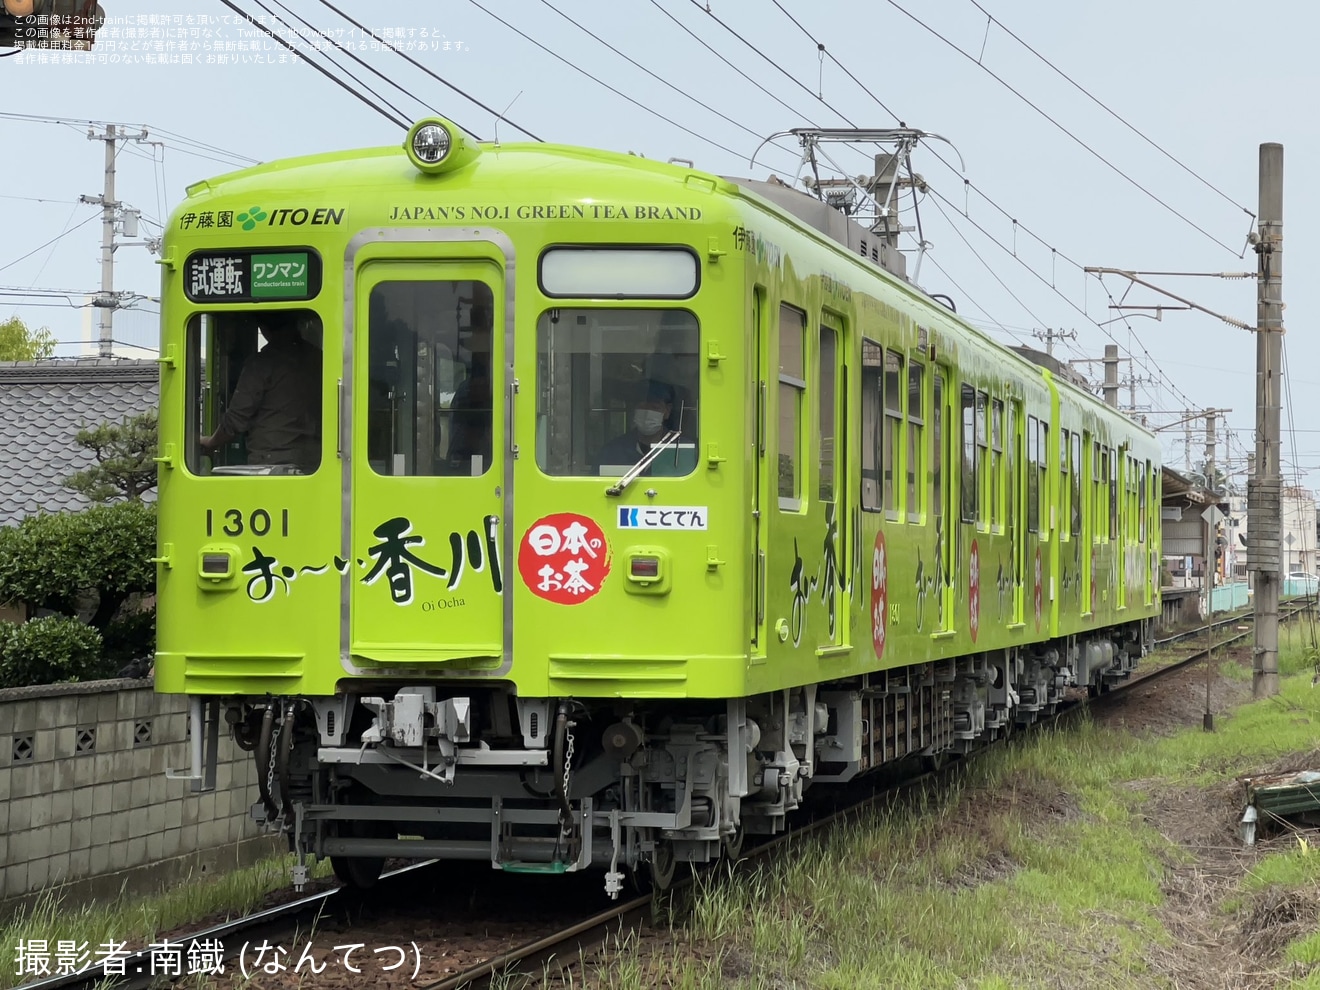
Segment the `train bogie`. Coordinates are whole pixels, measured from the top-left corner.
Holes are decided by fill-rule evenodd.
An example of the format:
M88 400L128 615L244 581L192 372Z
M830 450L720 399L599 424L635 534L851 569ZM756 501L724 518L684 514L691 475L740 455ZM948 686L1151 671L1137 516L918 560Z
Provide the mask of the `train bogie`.
M1098 690L1127 674L1146 648L1157 602L1159 448L1145 431L1034 363L993 343L866 253L864 230L795 191L632 158L551 147L482 146L437 120L445 142L279 163L194 186L167 233L162 343L158 690L193 697L195 783L204 787L211 725L224 717L263 771L254 815L361 886L392 856L486 859L506 871L603 870L614 894L629 870L666 882L677 865L736 853L745 835L782 832L808 787L842 783L888 762L966 751L1054 710L1071 687Z

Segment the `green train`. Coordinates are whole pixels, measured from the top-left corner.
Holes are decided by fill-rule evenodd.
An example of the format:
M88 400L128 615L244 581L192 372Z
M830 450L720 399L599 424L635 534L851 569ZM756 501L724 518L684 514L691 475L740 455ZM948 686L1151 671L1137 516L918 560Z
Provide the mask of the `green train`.
M902 257L882 238L822 201L781 183L717 177L686 165L551 144L485 144L435 117L414 124L402 146L278 161L194 184L170 220L163 250L157 691L191 697L191 767L172 774L209 787L221 723L262 768L255 819L286 833L300 860L328 856L345 882L368 887L391 857L489 860L496 869L532 872L602 871L611 895L631 876L664 886L678 865L736 855L745 835L778 833L808 788L843 783L884 763L963 752L1054 710L1069 689L1105 690L1148 650L1159 606L1160 446L1147 431L1046 368L994 342L904 278Z

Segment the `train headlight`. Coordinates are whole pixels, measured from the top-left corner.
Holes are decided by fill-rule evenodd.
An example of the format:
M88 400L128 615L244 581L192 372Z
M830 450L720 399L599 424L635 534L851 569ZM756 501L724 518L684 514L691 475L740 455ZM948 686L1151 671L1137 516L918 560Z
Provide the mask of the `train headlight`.
M411 146L414 156L425 164L437 164L443 161L450 151L452 143L448 130L438 123L426 123L414 132L411 139Z
M453 123L442 118L433 117L419 120L409 130L404 146L410 160L417 169L425 173L445 172L458 168L473 158L477 153L476 142Z

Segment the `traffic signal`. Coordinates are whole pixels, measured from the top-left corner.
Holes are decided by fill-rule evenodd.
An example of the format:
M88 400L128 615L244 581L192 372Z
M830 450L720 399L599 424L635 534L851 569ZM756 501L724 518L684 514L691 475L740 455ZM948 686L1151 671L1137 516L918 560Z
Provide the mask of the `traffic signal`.
M75 50L89 50L93 47L96 33L105 21L104 9L94 0L1 0L4 9L0 14L0 47Z

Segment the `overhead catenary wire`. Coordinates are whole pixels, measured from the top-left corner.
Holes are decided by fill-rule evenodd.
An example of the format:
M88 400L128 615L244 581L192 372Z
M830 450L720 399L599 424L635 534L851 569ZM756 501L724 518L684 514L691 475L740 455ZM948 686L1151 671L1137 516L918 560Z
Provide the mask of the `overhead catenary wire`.
M902 6L895 0L885 0L888 4L955 51L975 64L1107 167L1166 210L1203 235L1239 258L1245 256L1245 247L1240 251L1234 249L1181 212L1124 171L1084 141L1068 128L978 59Z
M412 98L411 93L376 69L356 54L346 49L331 35L318 29L279 0L274 0L275 4L300 23L316 36L329 42L339 51L347 55L360 65L373 73L390 85ZM335 60L325 52L321 52L324 58L365 90L370 93L402 118L407 119L408 115L378 91L366 83L350 69ZM278 22L290 28L291 33L298 34L288 22L272 11L263 0L252 0L260 7L268 13ZM434 112L434 108L417 99Z
M409 125L407 121L394 115L356 90L322 66L310 59L305 59L305 63L388 120L406 130ZM247 21L295 55L299 54L296 49L279 36L239 7L233 0L219 0L222 4Z
M1073 308L1082 314L1085 319L1096 327L1116 344L1120 343L1113 333L1090 317L1089 313L1057 288L1052 279L1048 280L1018 256L1015 250L1006 246L975 221L966 210L961 210L946 197L932 186L930 190L939 199L961 214L988 238L993 241ZM1084 267L1034 233L1024 224L997 203L982 190L967 179L935 148L926 145L926 150L961 178L965 189L973 190L1012 223L1015 231L1021 229L1043 246L1049 248L1053 257L1061 258L1079 271L1084 272ZM906 126L898 114L861 83L853 73L839 60L831 54L823 43L816 38L794 17L776 1L776 5L808 39L817 49L825 54L887 113L901 126ZM840 111L835 108L821 96L814 94L799 82L797 84L851 125L856 126ZM1153 376L1167 383L1172 390L1183 396L1184 400L1190 403L1186 396L1155 369L1143 363L1143 368ZM1129 322L1125 319L1129 332L1138 343L1146 357L1152 362L1153 358ZM715 20L747 46L756 49L733 29L712 15ZM700 9L698 0L688 0Z
M554 58L633 105L672 126L705 143L736 157L745 157L735 150L676 121L635 98L629 96L614 86L592 74L493 12L476 0L468 0L472 5Z
M999 19L985 9L978 0L968 0L993 23L1091 101L1196 180L1230 204L1243 211L1254 221L1257 214L1237 201L1176 157L1135 126L1092 94L1084 87L1018 35Z
M67 227L60 234L17 258L0 266L0 272L10 268L91 222L100 219L100 214L98 211L72 227Z
M387 49L393 52L435 80L480 108L496 116L497 119L507 122L515 129L541 143L543 139L442 77L406 53L398 49L379 37L366 26L327 0L317 0L322 4ZM475 131L463 126L465 131L480 140ZM453 120L452 115L445 114L447 118Z

